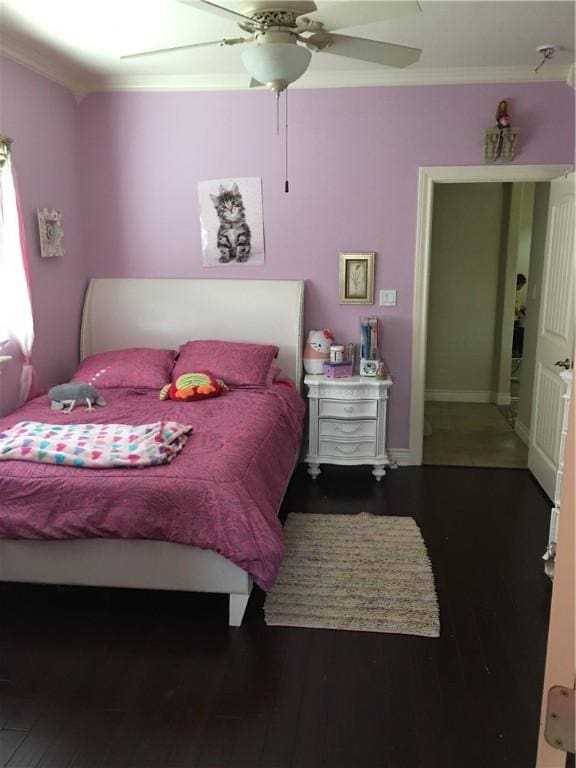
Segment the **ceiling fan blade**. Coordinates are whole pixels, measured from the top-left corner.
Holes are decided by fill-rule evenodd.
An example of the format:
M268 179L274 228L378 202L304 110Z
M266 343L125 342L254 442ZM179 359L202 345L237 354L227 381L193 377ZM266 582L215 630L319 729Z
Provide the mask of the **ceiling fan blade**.
M235 23L241 22L248 22L258 28L262 26L257 23L253 22L251 18L243 14L223 6L221 6L209 0L178 0L181 2L194 8L226 18Z
M129 54L123 55L119 58L124 59L140 58L153 55L173 52L181 50L219 45L220 46L228 46L248 42L253 38L236 38L234 39L223 39L212 41L169 47L170 48L157 49Z
M318 10L314 0L290 0L286 5L288 9L294 11L297 17L306 15L306 17ZM270 6L272 9L276 5L282 7L284 4L280 2L276 4L270 2Z
M369 23L387 20L402 16L420 13L422 9L416 0L403 0L392 2L376 2L372 0L355 0L351 2L336 3L329 7L309 15L311 19L321 21L327 31L362 25Z
M255 88L264 87L264 84L258 81L253 78L252 77L249 84L249 88Z
M315 50L334 55L355 59L393 67L402 68L417 62L422 52L420 49L350 36L337 34L326 35L321 33L307 38L307 44ZM315 40L318 44L316 47Z

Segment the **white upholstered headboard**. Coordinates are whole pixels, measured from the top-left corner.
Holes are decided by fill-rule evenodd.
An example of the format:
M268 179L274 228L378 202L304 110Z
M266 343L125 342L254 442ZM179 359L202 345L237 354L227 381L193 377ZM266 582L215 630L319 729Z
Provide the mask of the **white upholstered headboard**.
M274 344L279 347L278 365L300 386L302 376L303 316L304 281L146 278L91 279L85 298L82 321L80 354L82 358L95 353L115 349L142 346L177 349L180 344L192 339L209 339Z

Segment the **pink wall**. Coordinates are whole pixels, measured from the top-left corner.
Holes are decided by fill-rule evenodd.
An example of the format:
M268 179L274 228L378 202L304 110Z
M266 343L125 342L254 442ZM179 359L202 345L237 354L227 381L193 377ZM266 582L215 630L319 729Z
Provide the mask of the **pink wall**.
M574 91L561 84L406 87L296 91L290 92L290 194L283 193L283 142L275 135L274 98L269 92L94 94L80 104L81 185L89 276L157 276L307 279L306 327L330 327L340 341L358 340L358 316L372 312L382 317L383 337L382 350L395 382L391 399L389 444L396 449L408 447L413 280L418 167L430 165L478 165L483 163L483 129L491 124L496 104L504 96L511 100L513 124L521 128L517 164L574 162ZM267 264L261 267L239 266L210 270L201 268L197 192L198 180L238 176L262 176ZM340 306L338 302L338 251L355 249L377 251L376 288L397 288L399 301L395 308Z
M78 107L72 95L64 88L3 57L0 61L0 130L13 138L13 160L17 176L28 241L35 330L33 357L41 385L46 387L69 378L77 363L80 310L86 283L86 268L81 241L81 228L77 178L78 164ZM56 259L40 258L36 207L50 207L62 210L65 235L65 257ZM13 409L16 400L19 362L3 366L0 381L0 415Z
M153 276L295 278L307 280L307 327L330 327L340 341L357 340L359 315L372 312L382 317L384 354L395 381L390 408L390 446L400 448L408 446L413 277L418 166L426 165L482 164L482 134L500 97L511 99L513 122L521 128L518 163L573 163L574 91L562 84L449 86L291 91L290 96L290 194L283 194L283 141L275 135L273 96L267 92L94 94L78 105L65 89L4 58L1 65L0 130L14 137L14 154L28 234L36 333L34 358L43 387L67 379L76 364L81 303L87 276ZM200 263L197 181L232 176L262 176L267 257L266 266L205 270ZM397 288L399 304L394 308L339 306L338 301L338 250L376 250L376 288ZM66 256L62 259L42 260L39 255L35 208L45 206L59 208L64 214ZM0 378L0 414L10 409L14 399L15 366Z

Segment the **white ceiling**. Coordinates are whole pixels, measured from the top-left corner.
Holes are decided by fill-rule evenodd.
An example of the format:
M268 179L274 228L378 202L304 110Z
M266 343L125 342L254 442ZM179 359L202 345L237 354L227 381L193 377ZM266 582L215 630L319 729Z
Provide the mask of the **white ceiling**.
M240 62L242 46L203 48L134 60L120 60L122 54L242 35L234 23L173 0L1 0L0 48L5 54L70 87L77 94L106 89L235 88L247 87L249 79ZM347 28L345 33L424 49L420 62L402 71L319 53L314 54L309 70L293 87L310 87L407 83L485 82L565 80L574 59L575 0L486 0L421 0L422 13L376 23L362 24L362 11L358 15L358 26ZM562 49L536 74L533 70L540 60L536 47L553 43ZM246 1L222 0L221 4L239 10L246 9ZM335 3L316 0L320 12ZM269 5L282 6L282 0Z

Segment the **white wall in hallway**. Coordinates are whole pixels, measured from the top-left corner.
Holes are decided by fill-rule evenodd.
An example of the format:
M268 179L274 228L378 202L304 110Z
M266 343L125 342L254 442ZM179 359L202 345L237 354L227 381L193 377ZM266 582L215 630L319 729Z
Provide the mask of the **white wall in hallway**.
M526 327L524 341L518 410L518 419L526 430L530 429L537 334L537 330L540 307L540 288L542 279L550 186L549 182L543 182L535 185L533 225L530 259L530 277L528 285L526 307Z
M505 186L500 183L483 183L479 184L435 184L432 235L430 293L426 378L426 390L432 398L435 392L471 392L470 399L477 399L484 392L488 398L493 386L493 361L496 326L499 274L502 246L502 223Z
M496 322L496 332L493 367L493 389L496 394L496 401L502 404L509 404L513 337L515 314L516 286L516 275L521 272L528 278L529 272L534 202L535 182L507 184L509 191L509 202L504 213L503 230L503 245L500 268ZM526 303L526 286L521 295L523 303Z

